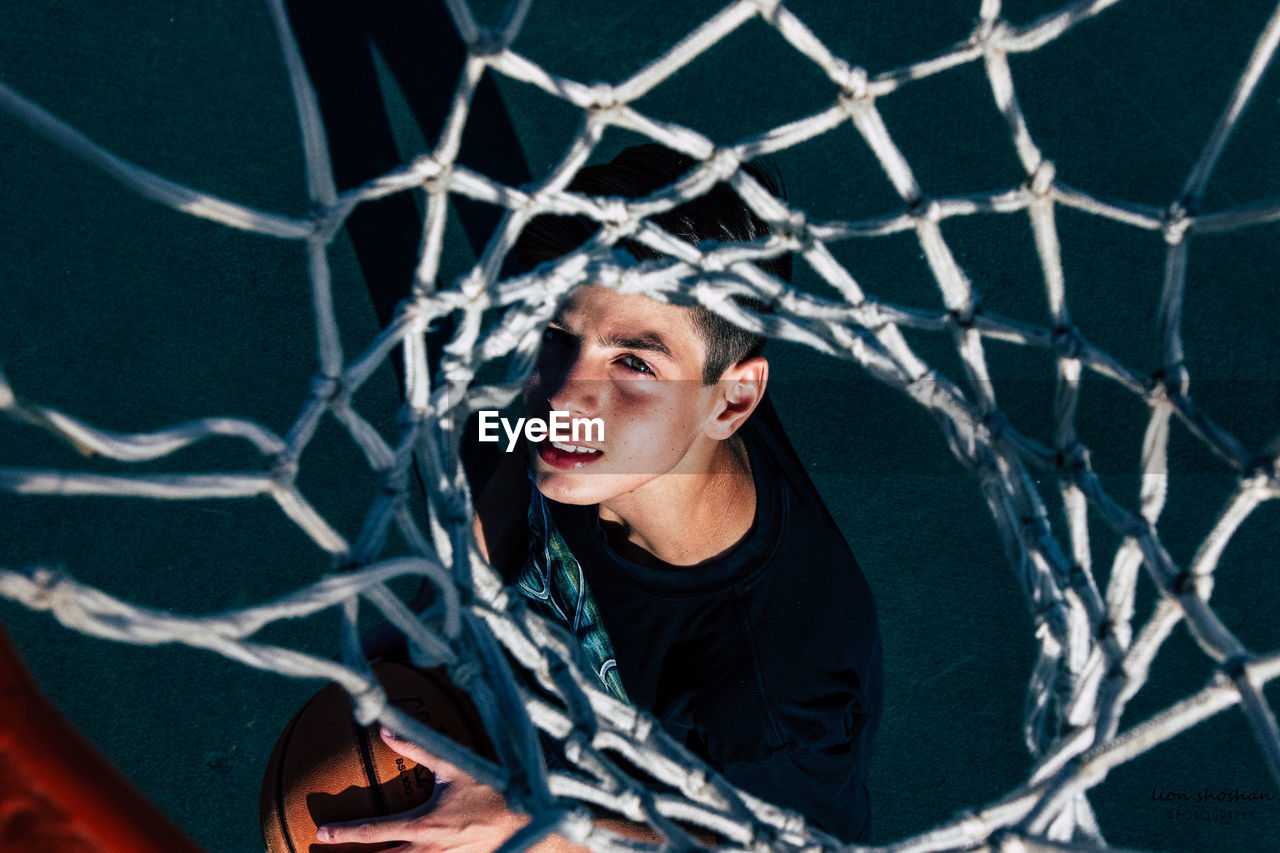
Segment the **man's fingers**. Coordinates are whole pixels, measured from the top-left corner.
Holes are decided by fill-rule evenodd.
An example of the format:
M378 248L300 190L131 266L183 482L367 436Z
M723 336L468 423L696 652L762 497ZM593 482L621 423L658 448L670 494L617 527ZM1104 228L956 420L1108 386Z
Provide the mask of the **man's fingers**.
M411 827L413 811L385 817L327 824L318 828L316 835L317 841L334 844L343 843L375 844L395 841L420 840L426 841L423 828L419 826Z
M456 780L472 780L471 776L452 764L413 743L398 737L386 727L381 727L381 736L389 748L401 755L431 770L438 782L452 782Z

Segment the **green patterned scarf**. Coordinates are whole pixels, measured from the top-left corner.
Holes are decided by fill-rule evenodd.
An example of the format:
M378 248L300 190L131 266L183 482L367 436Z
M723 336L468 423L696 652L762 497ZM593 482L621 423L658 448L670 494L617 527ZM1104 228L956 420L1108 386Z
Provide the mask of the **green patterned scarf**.
M630 701L620 679L611 642L600 618L598 610L579 563L558 530L541 493L533 485L528 513L530 536L530 554L517 578L516 585L520 592L542 609L543 615L561 622L574 634L598 678L606 689L622 701Z

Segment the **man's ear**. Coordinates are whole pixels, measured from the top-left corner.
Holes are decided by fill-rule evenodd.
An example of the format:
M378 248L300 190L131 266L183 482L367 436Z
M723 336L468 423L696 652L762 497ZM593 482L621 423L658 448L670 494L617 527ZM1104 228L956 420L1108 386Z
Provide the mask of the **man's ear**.
M746 421L762 399L768 383L769 365L765 357L757 356L739 363L725 371L716 386L717 405L704 430L708 437L722 441L732 436Z

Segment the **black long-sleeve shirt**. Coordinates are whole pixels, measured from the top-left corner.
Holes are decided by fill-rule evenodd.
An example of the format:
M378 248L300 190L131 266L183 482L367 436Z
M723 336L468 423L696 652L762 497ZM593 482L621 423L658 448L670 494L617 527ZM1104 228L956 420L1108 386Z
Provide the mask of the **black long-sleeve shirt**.
M751 533L726 556L692 567L652 567L626 559L609 546L595 507L546 503L556 528L581 567L627 698L652 712L666 730L738 787L799 812L821 828L848 842L869 838L870 808L867 780L873 740L882 707L882 652L873 596L859 566L766 402L742 429L756 485L756 519Z

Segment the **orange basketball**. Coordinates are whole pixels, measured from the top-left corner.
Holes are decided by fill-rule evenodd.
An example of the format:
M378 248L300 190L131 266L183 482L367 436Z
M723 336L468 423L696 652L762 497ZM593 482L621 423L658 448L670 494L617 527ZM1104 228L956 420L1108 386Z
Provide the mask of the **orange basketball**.
M260 796L260 814L267 853L339 853L357 850L368 853L397 845L321 845L315 841L316 829L323 824L392 814L424 804L431 795L435 779L429 769L395 753L380 739L377 726L362 727L352 718L350 698L334 683L317 693L295 716L279 738L267 765ZM395 707L479 754L492 755L492 750L477 713L468 696L451 684L441 670L423 670L399 663L377 663L373 669Z

